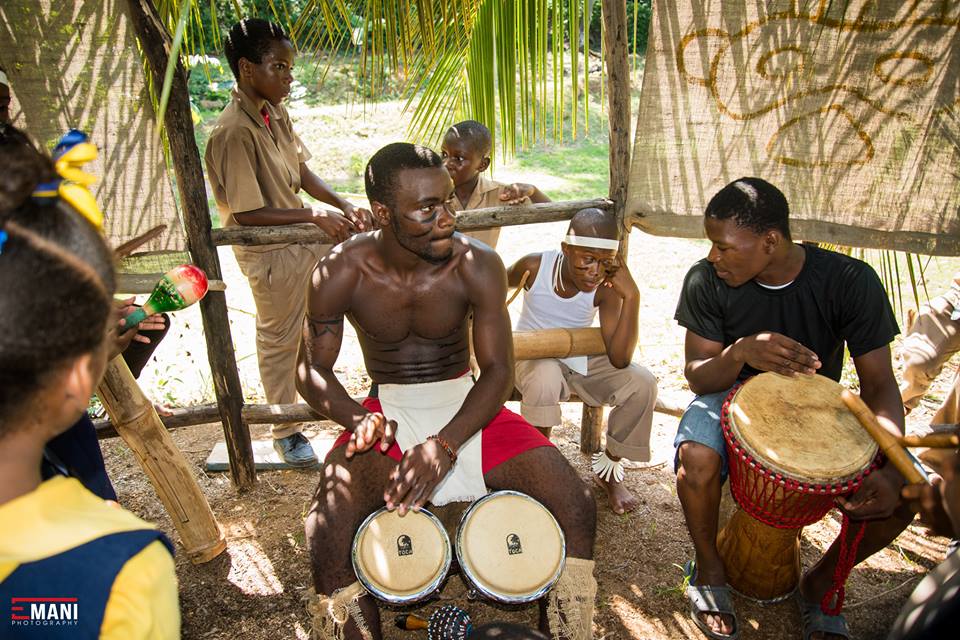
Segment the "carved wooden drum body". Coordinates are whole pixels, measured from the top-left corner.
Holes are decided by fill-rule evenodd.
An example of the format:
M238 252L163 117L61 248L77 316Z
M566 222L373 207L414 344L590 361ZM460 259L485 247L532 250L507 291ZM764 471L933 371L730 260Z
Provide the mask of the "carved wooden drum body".
M790 595L800 581L799 537L802 527L818 521L833 507L835 498L855 491L876 465L877 445L841 400L841 385L821 375L789 377L769 372L755 376L731 391L723 407L721 420L729 462L731 492L739 507L717 538L730 586L743 595L762 601L778 601Z

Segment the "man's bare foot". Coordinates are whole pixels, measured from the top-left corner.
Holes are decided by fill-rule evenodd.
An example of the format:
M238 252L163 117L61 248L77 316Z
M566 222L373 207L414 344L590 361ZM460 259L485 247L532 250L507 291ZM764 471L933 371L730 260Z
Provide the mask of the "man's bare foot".
M595 475L594 477L599 485L606 491L610 505L615 514L621 515L635 510L639 504L639 500L629 491L622 482L617 482L612 478L608 481L601 478Z

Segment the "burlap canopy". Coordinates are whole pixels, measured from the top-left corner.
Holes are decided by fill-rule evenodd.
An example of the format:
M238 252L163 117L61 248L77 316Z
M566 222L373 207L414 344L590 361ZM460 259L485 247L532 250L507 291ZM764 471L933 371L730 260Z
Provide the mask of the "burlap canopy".
M100 150L100 158L85 168L100 180L91 188L106 216L105 232L112 245L117 245L160 224L167 224L167 231L138 251L183 251L186 239L179 218L147 89L143 62L129 21L127 3L122 0L57 1L53 0L4 0L0 5L0 65L5 68L12 84L14 121L49 149L68 128L75 127L87 132ZM144 271L164 270L166 263L144 267ZM178 252L172 262L182 262L184 256Z
M960 256L960 3L941 0L779 0L741 3L716 0L655 0L631 171L627 209L634 223L649 233L692 237L702 235L702 213L711 196L725 184L743 175L761 176L781 188L789 200L795 235L808 240Z

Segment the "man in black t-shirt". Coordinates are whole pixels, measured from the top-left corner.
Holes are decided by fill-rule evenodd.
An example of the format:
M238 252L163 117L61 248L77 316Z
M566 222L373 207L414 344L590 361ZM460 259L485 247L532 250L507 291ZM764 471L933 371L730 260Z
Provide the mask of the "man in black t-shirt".
M675 318L685 329L685 377L697 397L683 415L675 442L678 493L696 553L695 565L689 566L691 613L699 628L712 638L736 637L738 631L722 563L716 545L721 488L728 468L719 418L723 401L732 385L763 370L789 375L823 375L839 381L846 343L858 372L862 398L889 430L903 432L903 411L891 365L889 344L899 330L879 279L869 266L848 256L791 242L786 199L778 189L759 178L743 178L724 187L708 204L703 225L712 245L707 258L695 264L686 276ZM898 501L903 479L891 465L885 465L866 478L860 490L838 503L853 519L871 519L857 554L858 562L886 546L912 521L912 513ZM820 638L849 637L842 615L829 616L818 605L830 587L840 548L839 539L801 579L799 598L805 628Z

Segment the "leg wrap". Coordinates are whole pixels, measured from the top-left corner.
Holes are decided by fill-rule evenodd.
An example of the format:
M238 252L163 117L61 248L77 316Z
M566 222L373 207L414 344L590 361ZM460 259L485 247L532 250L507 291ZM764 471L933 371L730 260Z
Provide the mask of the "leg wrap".
M344 629L348 621L352 620L359 631L363 640L372 640L372 636L364 618L358 602L360 598L366 595L366 591L358 581L346 587L337 590L330 596L319 595L311 588L307 595L307 609L311 616L312 624L312 640L344 640Z
M597 591L597 583L593 575L594 561L577 558L567 557L564 569L557 582L547 596L547 618L552 637L570 640L590 640L592 636L592 628L595 596Z

